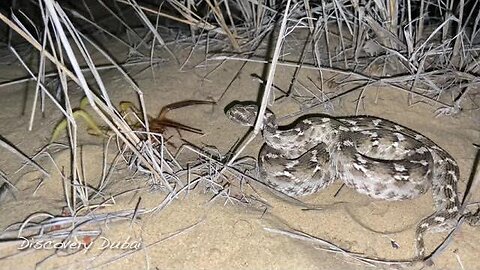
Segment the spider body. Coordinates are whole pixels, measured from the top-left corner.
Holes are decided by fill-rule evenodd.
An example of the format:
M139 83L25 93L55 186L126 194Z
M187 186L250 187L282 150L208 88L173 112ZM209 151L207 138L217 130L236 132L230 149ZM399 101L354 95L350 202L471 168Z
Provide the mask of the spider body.
M216 102L201 100L185 100L178 102L172 103L162 107L157 117L156 118L148 116L149 131L152 132L162 134L169 128L174 128L180 135L180 130L186 131L198 134L203 134L201 130L196 128L185 125L167 118L167 113L172 110L193 105L209 104L213 104ZM141 111L131 102L123 101L119 103L120 112L124 117L126 122L135 130L145 130L144 125L141 120L142 116ZM108 132L104 131L96 122L93 118L85 109L85 108L88 103L84 97L80 103L80 107L74 110L73 115L76 121L79 117L89 126L89 134L99 136L106 136ZM56 141L60 135L67 128L67 119L63 119L54 129L50 142ZM131 113L135 114L134 118Z

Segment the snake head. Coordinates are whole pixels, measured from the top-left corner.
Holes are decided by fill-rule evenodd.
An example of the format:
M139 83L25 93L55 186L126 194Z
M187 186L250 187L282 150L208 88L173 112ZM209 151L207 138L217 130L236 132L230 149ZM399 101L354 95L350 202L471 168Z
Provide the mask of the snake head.
M227 109L225 113L228 118L233 121L244 126L253 126L255 123L256 118L258 111L258 106L254 104L243 104L237 103L239 104L234 104L234 105Z

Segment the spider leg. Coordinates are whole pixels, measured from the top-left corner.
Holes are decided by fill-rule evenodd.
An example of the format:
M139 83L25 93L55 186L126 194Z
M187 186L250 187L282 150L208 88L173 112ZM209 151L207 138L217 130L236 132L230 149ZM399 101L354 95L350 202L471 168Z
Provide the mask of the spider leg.
M163 107L160 111L157 118L156 119L160 120L165 119L166 113L174 109L185 107L193 105L206 104L215 104L215 102L214 101L196 100L186 100L184 101L177 102L170 104L169 104Z
M75 120L78 120L80 117L88 126L90 131L88 132L91 134L97 136L105 135L105 134L101 129L97 123L93 120L92 116L82 109L78 109L73 111L72 115ZM53 132L51 137L50 142L52 142L56 141L59 137L61 133L67 129L67 118L64 118L55 128Z
M175 145L176 144L170 141L172 140L170 140L173 136L173 135L165 139L165 143L170 146L174 148L175 149L179 148ZM179 132L179 136L181 137L181 135ZM178 130L177 131L178 133Z
M165 119L158 120L160 119L155 119L150 123L152 127L152 130L156 130L161 131L167 127L171 127L180 130L182 130L198 134L203 135L203 132L199 129L184 125L180 123L167 119L163 118Z
M122 101L119 105L121 115L125 117L125 120L129 126L137 126L143 117L143 115L141 112L132 102L126 101ZM136 116L131 115L131 113L135 114Z

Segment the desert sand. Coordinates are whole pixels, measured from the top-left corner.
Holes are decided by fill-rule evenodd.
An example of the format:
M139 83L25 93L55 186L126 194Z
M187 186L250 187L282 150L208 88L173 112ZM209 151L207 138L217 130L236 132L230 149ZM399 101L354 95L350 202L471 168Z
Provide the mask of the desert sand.
M82 250L67 256L65 250L33 249L18 251L19 243L2 244L0 268L5 269L180 269L370 269L371 267L344 256L322 250L314 243L291 238L271 231L282 229L295 230L326 240L351 252L360 253L368 257L392 260L410 260L414 254L414 233L417 222L434 211L431 191L415 200L396 202L376 201L345 187L334 197L342 183L337 182L316 194L300 199L308 204L329 205L322 209L306 211L300 206L281 199L263 186L252 181L243 191L260 197L271 207L265 208L236 203L214 196L200 186L179 197L161 211L144 215L136 220L113 221L92 225L89 229L101 231L102 238L97 238L88 251ZM238 74L242 61L203 61L206 55L196 52L182 71L174 61L164 62L152 68L132 68L130 73L144 93L148 112L154 116L162 106L178 101L192 99L218 101L213 105L198 105L171 111L169 117L183 124L201 129L205 135L182 132L183 139L200 147L213 146L223 155L249 130L230 121L224 115L224 108L234 101L257 101L262 86L250 74L262 75L266 65L259 63L247 63ZM395 89L385 87L371 88L365 90L357 113L382 117L404 125L429 137L453 156L459 164L461 172L460 193L464 192L476 151L471 143L479 143L480 119L478 111L466 110L455 116L435 117L435 106ZM22 163L18 157L1 148L0 168L9 175L16 188L2 197L0 209L0 228L5 229L11 224L23 221L34 213L47 213L60 217L65 203L63 186L59 171L69 169L70 150L59 147L51 154L56 165L44 156L37 161L52 175L47 179L29 166L14 174ZM56 124L62 119L62 114L48 101L44 115L37 109L32 132L27 130L32 106L34 82L0 88L0 135L30 156L46 145ZM134 210L141 196L140 207L147 209L159 205L165 197L165 191L151 191L143 176L134 176L123 164L112 175L104 196L126 193L118 196L98 213ZM479 269L480 239L479 229L464 224L448 246L434 261L433 269ZM84 171L90 185L97 185L102 172L103 157L112 162L115 147L110 145L110 151L105 155L105 139L87 134L85 125L80 124L79 140L81 145ZM113 71L101 71L113 104L127 100L137 102L132 90L119 74ZM338 116L355 114L359 90L330 102L333 108L320 106L307 113L326 113ZM272 108L279 117L287 116L282 123L287 125L297 117L287 117L299 110L299 106L287 98L276 103ZM277 67L275 85L287 90L295 70L289 67ZM12 65L1 65L2 80L12 79L24 74L20 65L8 57ZM105 239L115 242L141 243L141 249L100 248ZM297 75L298 79L313 88L311 81L320 83L319 71L303 70ZM430 253L446 237L446 233L428 234L426 241L427 249ZM258 136L241 155L256 157L263 140ZM170 128L164 135L173 144L168 146L172 151L181 144L178 133ZM83 93L71 86L71 102L79 102ZM187 50L176 50L177 57L183 61L189 55ZM476 190L473 201L480 200L480 190ZM325 85L324 93L337 91ZM328 79L333 75L325 72L321 75ZM67 138L63 134L59 141L65 143ZM410 267L416 269L423 266L418 264Z

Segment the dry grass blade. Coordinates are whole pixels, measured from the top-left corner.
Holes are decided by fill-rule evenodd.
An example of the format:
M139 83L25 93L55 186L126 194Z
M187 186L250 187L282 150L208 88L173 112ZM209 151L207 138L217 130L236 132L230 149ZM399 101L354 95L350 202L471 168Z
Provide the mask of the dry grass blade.
M39 171L46 177L50 177L50 174L33 160L31 159L20 150L8 142L2 137L0 137L0 146L4 148L12 153L16 155L22 160L27 163L31 165Z
M187 17L187 19L182 19L165 13L159 12L156 10L145 7L137 4L137 7L144 11L163 17L182 23L196 27L203 28L207 30L210 30L224 34L220 29L218 29L214 26L206 22L200 21L190 16ZM118 2L123 3L128 5L132 4L127 0L115 0Z
M300 231L292 230L288 230L269 228L263 228L269 232L284 235L289 237L303 241L308 242L319 245L325 250L331 252L338 253L348 258L353 260L364 264L368 266L387 266L394 267L396 266L405 267L413 265L413 261L391 261L371 258L355 253L351 252L340 247L332 243L327 241L307 234Z
M217 21L226 34L230 41L233 47L236 51L237 51L241 50L236 39L232 33L227 25L219 6L218 2L216 0L212 0L216 3L215 4L214 6L210 1L211 0L205 0L206 4L207 3L214 13Z
M23 238L31 238L33 237L37 239L48 238L52 235L56 235L60 232L67 232L67 236L72 232L81 230L84 227L94 224L101 224L107 221L114 222L116 221L129 220L134 216L140 216L150 212L149 210L141 209L135 210L126 210L114 212L100 213L91 212L85 215L79 215L71 217L56 217L47 213L35 213L31 215L21 223L11 225L0 234L0 239ZM43 221L37 222L33 221L40 218ZM66 235L60 235L59 238L64 238Z
M129 44L123 40L113 33L112 33L103 27L102 27L94 21L92 21L76 11L72 9L69 9L63 8L67 11L72 15L72 17L80 19L85 22L93 26L98 29L103 33L104 33L109 37L115 40L118 44L122 44L126 47L133 51L134 51L139 54L141 54L141 53ZM121 20L120 21L123 22L123 25L127 25Z
M166 45L163 39L159 34L155 27L154 26L143 11L139 6L135 0L127 0L130 5L137 13L141 20L147 27L154 36L157 41L163 46L172 57L174 59L178 62L177 58L176 57L173 53Z
M121 259L123 259L133 254L142 250L147 249L176 237L186 233L190 231L199 225L202 224L203 220L201 220L197 222L184 228L182 228L171 233L152 243L145 245L142 246L142 249L136 250L137 249L124 252L122 254L118 255L113 258L109 258L104 262L98 263L93 266L86 269L98 269L99 267L106 266L117 261Z
M124 62L117 65L97 65L96 68L97 71L100 71L112 69L118 69L119 66L122 69L129 67L144 65L153 65L164 62L164 60L159 59L152 62L150 60L146 61L130 62ZM38 77L31 75L33 76L18 78L19 79L14 79L0 83L0 88L4 88L18 84L20 84L31 81L36 81ZM46 78L52 78L58 76L58 72L50 72L45 74L41 77ZM90 72L90 68L82 67L82 72Z
M230 159L226 164L226 166L231 166L235 161L248 144L253 140L260 131L263 126L264 122L264 116L270 96L271 89L273 84L274 77L277 64L280 54L284 38L285 38L286 28L288 17L290 10L290 4L291 0L287 0L287 2L280 29L277 39L271 65L269 66L269 70L266 83L258 113L253 132L249 138L245 140L245 142Z

